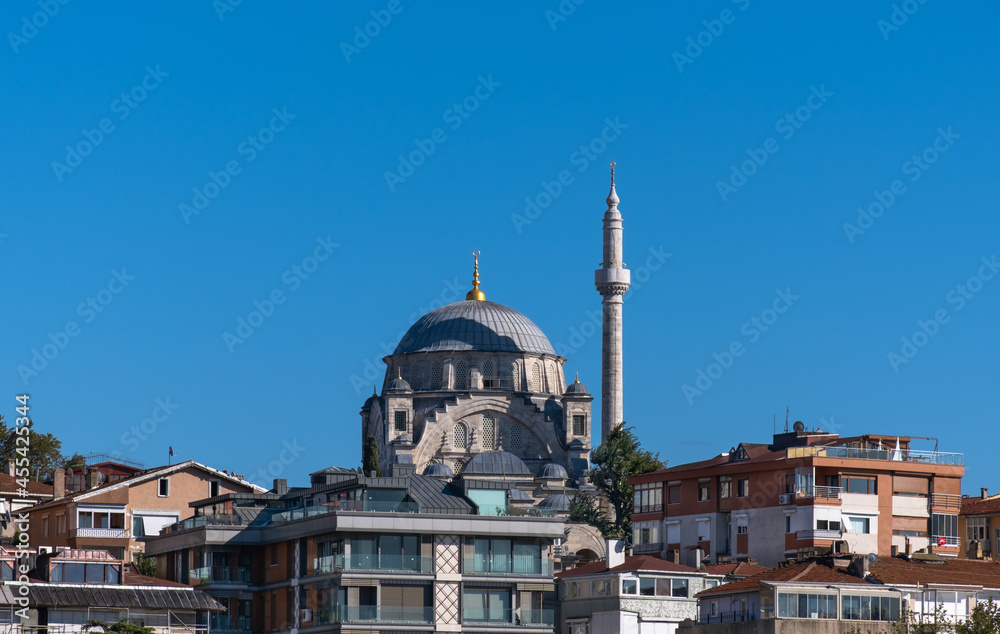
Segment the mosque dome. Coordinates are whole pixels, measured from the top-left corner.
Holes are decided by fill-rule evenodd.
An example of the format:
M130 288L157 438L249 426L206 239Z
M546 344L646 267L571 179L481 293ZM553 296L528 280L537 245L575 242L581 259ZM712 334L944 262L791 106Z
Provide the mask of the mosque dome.
M419 319L405 334L394 351L393 355L421 352L456 351L476 351L523 352L555 355L555 351L545 334L528 317L517 311L494 302L473 299L455 302L431 311Z
M436 478L442 478L449 479L454 477L454 474L452 470L448 465L440 463L431 463L425 470L423 475Z
M534 476L522 460L513 454L500 450L489 450L478 453L467 463L462 471L462 475L516 476Z
M542 466L537 476L540 479L561 479L565 480L569 477L565 468L561 465L549 462Z
M564 393L564 394L575 395L590 395L585 385L579 381L579 376L577 375L575 382L568 385Z
M566 512L570 511L571 499L567 494L556 494L548 497L543 500L538 504L538 508L560 512Z

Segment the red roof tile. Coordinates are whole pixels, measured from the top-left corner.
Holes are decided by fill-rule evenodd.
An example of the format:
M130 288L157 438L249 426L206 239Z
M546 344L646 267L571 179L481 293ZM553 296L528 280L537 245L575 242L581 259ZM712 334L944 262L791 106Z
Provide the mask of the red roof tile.
M963 498L961 502L961 507L960 514L965 515L1000 513L1000 496L997 497L984 499L979 497L973 498Z
M762 581L791 581L833 583L867 583L863 580L844 572L840 572L820 563L814 562L801 562L766 571L751 577L723 584L700 592L696 596L700 597L705 595L724 594L736 592L748 592L757 590Z
M731 563L710 564L705 567L706 572L718 574L737 576L751 576L763 573L773 569L750 562L729 562Z
M1000 588L1000 563L974 560L949 558L936 561L913 558L911 561L904 558L883 557L870 567L871 576L883 583L908 585L933 583L938 584L972 585L993 588Z
M19 490L21 489L15 477L4 473L0 473L0 494L8 494L20 495ZM53 496L54 487L40 482L28 481L26 489L30 496Z

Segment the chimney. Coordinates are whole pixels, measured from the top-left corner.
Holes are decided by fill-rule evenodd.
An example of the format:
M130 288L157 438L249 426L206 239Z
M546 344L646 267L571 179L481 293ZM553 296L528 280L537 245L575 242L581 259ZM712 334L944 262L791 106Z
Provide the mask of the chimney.
M285 495L288 491L287 479L281 478L277 478L273 480L273 487L272 492L278 495Z
M66 495L66 472L64 468L57 468L54 473L54 479L53 483L54 489L54 499L57 500L64 498Z
M695 565L696 569L700 570L704 570L705 566L703 562L703 559L705 555L703 550L700 548L695 549L695 556L696 560Z
M988 490L986 487L982 487L984 488L981 488L981 498L984 499L988 498Z
M101 472L96 470L90 470L88 474L88 490L96 488L100 483Z
M908 559L912 558L912 546L909 537L905 537L905 546L904 551L905 555Z
M624 544L623 540L606 539L606 547L607 551L606 564L606 568L609 569L624 564L626 559Z
M16 474L15 463L15 459L8 459L6 467L6 471L5 473L11 476L15 476ZM982 490L985 491L985 489Z

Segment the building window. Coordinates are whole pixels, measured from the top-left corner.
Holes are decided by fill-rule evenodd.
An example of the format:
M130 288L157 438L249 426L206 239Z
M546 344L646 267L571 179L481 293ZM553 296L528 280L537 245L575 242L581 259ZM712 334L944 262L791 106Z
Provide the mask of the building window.
M483 376L483 389L500 389L500 382L495 375L494 365L492 360L486 360L483 364L482 370Z
M483 432L482 437L482 446L484 450L492 450L497 448L497 442L496 423L494 418L489 415L484 415L482 427Z
M705 520L699 519L697 522L697 533L699 542L706 541L710 541L710 520L706 519Z
M515 392L520 391L521 387L520 373L517 362L512 362L509 367L510 379L510 389Z
M877 494L876 477L844 476L842 479L844 491L848 493L867 494Z
M639 594L642 596L655 596L655 578L647 577L640 577L639 582Z
M744 498L748 496L749 484L749 480L746 478L742 478L737 481L737 497Z
M47 539L49 536L49 516L42 517L41 527L42 537Z
M440 389L442 381L442 376L443 370L441 360L435 360L431 362L430 373L430 378L429 385L430 389Z
M465 590L463 598L463 621L467 623L486 623L491 622L510 623L511 591L504 589L478 589L470 588Z
M569 624L569 630L570 634L590 634L589 622L577 622Z
M633 494L634 501L633 512L636 513L657 512L662 510L662 486L658 483L646 483L634 485Z
M842 619L849 620L894 621L899 620L900 602L898 597L871 595L852 596L846 595L842 597Z
M60 514L56 516L56 534L61 535L66 534L67 531L66 518L65 514Z
M698 486L698 501L701 502L710 500L710 481L699 481Z
M170 491L170 485L169 478L160 478L158 481L158 497L169 497Z
M455 389L458 390L468 390L469 374L468 365L466 361L463 359L458 362L456 366Z
M277 565L278 561L278 545L273 543L270 547L271 555L270 565Z
M866 517L847 517L845 525L849 533L862 534L870 534L870 518Z
M680 503L681 499L681 487L680 483L675 483L671 484L668 484L668 504L676 504Z
M586 419L584 415L573 415L573 422L572 431L573 435L581 436L587 434L586 423Z
M687 579L671 579L671 596L675 598L688 598L689 594L689 583Z
M637 581L636 579L623 579L622 584L622 595L636 595L638 590Z
M462 423L457 423L453 429L453 448L465 450L468 444L468 438L467 427Z
M832 619L837 619L837 594L829 594L785 593L778 593L778 618L799 618Z
M839 519L816 519L816 529L818 530L841 531L841 523Z
M216 497L220 495L220 480L209 480L209 497Z
M719 481L719 499L725 499L730 498L732 493L732 483L731 476L720 476Z
M740 534L747 534L748 532L748 526L745 524L738 524L737 527L737 533Z
M938 514L936 513L932 515L932 544L940 546L958 546L958 516L953 514Z
M967 539L971 542L972 540L987 541L986 548L988 551L988 540L989 528L987 518L982 516L978 517L967 517Z
M537 362L532 365L531 374L531 384L532 392L539 393L542 391L541 386L541 372L539 364Z
M405 432L407 429L407 420L406 411L400 410L394 411L394 425L395 431L400 432Z
M633 525L633 545L646 545L659 544L659 522L654 521L648 522L638 522Z
M525 431L523 426L519 424L512 424L508 429L509 438L504 439L504 446L503 448L509 451L520 453L524 450L525 444Z
M791 523L791 516L786 514L785 519L785 533L788 534L792 532Z

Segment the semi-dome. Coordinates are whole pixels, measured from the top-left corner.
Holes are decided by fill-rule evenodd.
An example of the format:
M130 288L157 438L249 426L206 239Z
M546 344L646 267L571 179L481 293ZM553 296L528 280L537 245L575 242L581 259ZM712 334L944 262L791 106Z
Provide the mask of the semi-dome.
M444 478L449 479L454 477L453 470L448 465L440 463L431 463L425 470L423 475L436 478Z
M548 497L543 500L538 504L538 508L547 510L551 510L559 512L566 512L570 510L571 498L566 494L556 494Z
M568 478L568 474L565 468L561 465L549 462L542 466L538 473L537 477L540 479L562 479L564 480Z
M462 475L517 476L534 476L522 460L515 455L501 450L488 450L476 454L465 466L462 471Z
M497 303L483 300L466 300L449 304L425 314L407 331L395 349L394 354L446 351L479 351L524 352L555 355L555 351L546 336L528 317L517 311Z

